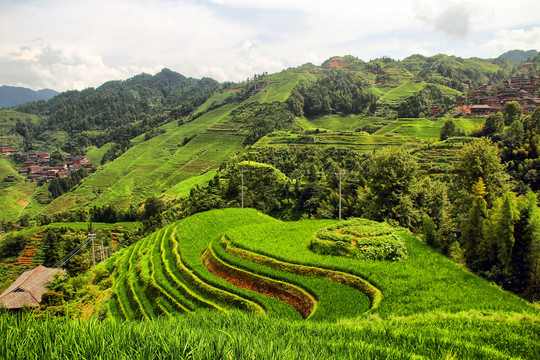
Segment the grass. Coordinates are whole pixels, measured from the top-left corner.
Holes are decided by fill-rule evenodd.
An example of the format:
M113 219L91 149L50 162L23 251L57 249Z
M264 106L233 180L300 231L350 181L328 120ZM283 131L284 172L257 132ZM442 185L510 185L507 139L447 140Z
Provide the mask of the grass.
M416 359L420 358L441 359L504 359L512 358L535 359L540 350L540 327L538 317L528 315L470 312L453 314L433 313L415 317L397 317L385 320L375 317L360 321L346 321L335 324L327 323L291 321L238 312L224 313L207 311L194 315L161 318L150 322L134 322L56 319L35 319L28 315L12 316L6 314L0 315L0 357L8 359L89 359L97 356L101 359L324 359Z
M463 269L450 260L434 252L413 236L405 233L399 234L405 242L409 255L408 259L396 262L353 259L316 254L308 249L312 236L320 229L336 223L336 221L301 221L297 222L283 222L232 229L226 233L233 246L291 263L312 266L341 271L364 278L381 290L384 299L377 311L380 316L403 316L435 311L453 312L479 310L529 312L538 312L530 304L514 295L508 293Z
M94 164L96 166L100 164L102 159L106 152L110 149L113 144L112 142L106 144L99 148L95 146L91 146L87 148L86 149L86 155L90 163Z
M407 98L413 95L423 89L426 85L426 83L420 82L405 82L399 86L390 90L383 96L378 101L385 103L390 103Z
M334 115L327 115L323 116L317 116L312 118L306 119L297 119L297 123L304 129L316 129L336 131L354 131L360 127L370 122L372 120L363 118L359 115L350 115L346 116Z

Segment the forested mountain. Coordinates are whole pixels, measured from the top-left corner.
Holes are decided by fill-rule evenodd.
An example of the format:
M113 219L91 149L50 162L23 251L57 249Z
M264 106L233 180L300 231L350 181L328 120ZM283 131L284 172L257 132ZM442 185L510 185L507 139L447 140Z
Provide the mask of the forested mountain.
M27 88L10 86L0 86L0 108L10 107L30 102L33 102L42 100L46 101L49 100L58 94L56 91L48 89L44 89L36 91Z
M537 55L539 51L535 50L530 50L526 51L522 50L513 50L503 53L505 54L500 55L500 58L504 58L505 59L520 62L524 62L528 60L530 58Z
M110 81L95 89L91 88L80 91L68 91L60 94L50 101L41 103L34 103L18 106L17 111L43 116L48 120L36 125L24 124L28 129L27 133L37 137L47 131L63 130L68 132L70 140L64 149L68 151L90 145L101 146L110 141L127 141L164 123L169 116L160 116L165 111L171 111L173 118L189 114L193 109L201 104L222 86L216 81L208 78L198 79L189 78L164 68L157 75L141 74L126 80Z

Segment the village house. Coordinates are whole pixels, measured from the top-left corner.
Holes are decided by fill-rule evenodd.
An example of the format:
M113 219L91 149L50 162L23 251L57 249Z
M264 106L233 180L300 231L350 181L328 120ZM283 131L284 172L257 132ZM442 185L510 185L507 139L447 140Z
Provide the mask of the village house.
M86 156L82 156L81 155L74 157L72 160L73 164L84 164L88 162L88 158Z
M9 155L10 154L13 152L12 146L0 146L0 153L3 154Z
M471 115L481 116L485 115L489 115L491 112L491 107L487 105L473 105L471 106L470 107Z
M42 169L42 167L38 165L32 165L28 167L28 170L29 174L34 174L40 172Z
M14 310L23 308L24 307L40 307L43 293L47 290L47 284L53 280L55 274L59 273L63 275L67 272L61 269L49 268L39 265L39 266L31 270L26 271L15 280L10 287L3 292L0 296L0 301L5 308Z

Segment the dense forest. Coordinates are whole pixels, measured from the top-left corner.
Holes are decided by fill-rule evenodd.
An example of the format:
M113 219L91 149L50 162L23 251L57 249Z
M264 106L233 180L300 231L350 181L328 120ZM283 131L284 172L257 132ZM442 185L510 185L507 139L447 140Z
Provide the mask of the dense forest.
M60 94L47 102L28 103L17 107L18 111L47 117L47 121L36 124L29 122L18 122L15 130L29 142L34 138L40 138L45 131L61 129L68 132L70 139L61 149L67 152L72 152L90 145L100 146L109 142L127 141L139 135L147 132L171 120L169 116L161 113L168 110L173 117L185 116L222 87L217 81L207 78L199 79L187 78L168 69L164 69L156 75L141 74L124 81L110 81L95 89L91 88L80 91L68 91Z

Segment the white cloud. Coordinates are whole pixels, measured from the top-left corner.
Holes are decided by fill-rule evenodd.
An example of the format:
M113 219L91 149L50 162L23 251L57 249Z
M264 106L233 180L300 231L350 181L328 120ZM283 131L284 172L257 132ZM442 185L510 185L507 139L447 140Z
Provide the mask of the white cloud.
M498 41L525 37L508 30L538 26L539 1L535 0L521 0L519 6L505 0L494 0L488 4L479 0L468 0L465 8L463 0L383 0L372 2L349 0L324 1L286 0L107 0L77 1L69 0L23 1L10 0L1 6L0 21L0 84L23 83L33 88L48 86L60 90L99 85L102 81L132 76L141 71L155 72L162 66L192 77L210 76L220 80L242 80L256 73L276 71L308 62L319 63L331 56L350 54L366 60L385 55L401 57L416 53L427 55L443 52L463 56L465 50L475 56L500 54ZM496 39L481 48L494 34ZM537 49L534 39L529 39Z
M510 30L506 29L498 30L495 34L495 38L486 43L482 47L497 53L502 53L510 50L519 49L525 50L536 49L536 50L540 49L540 26L536 26L530 29L514 29Z
M39 41L38 43L23 47L17 52L13 52L7 56L0 56L0 62L3 71L3 75L13 73L14 77L11 82L13 85L29 87L34 89L49 88L57 90L76 89L99 85L106 81L126 78L141 72L157 72L162 66L150 67L122 67L106 66L99 55L91 54L78 51L74 52L56 47Z

